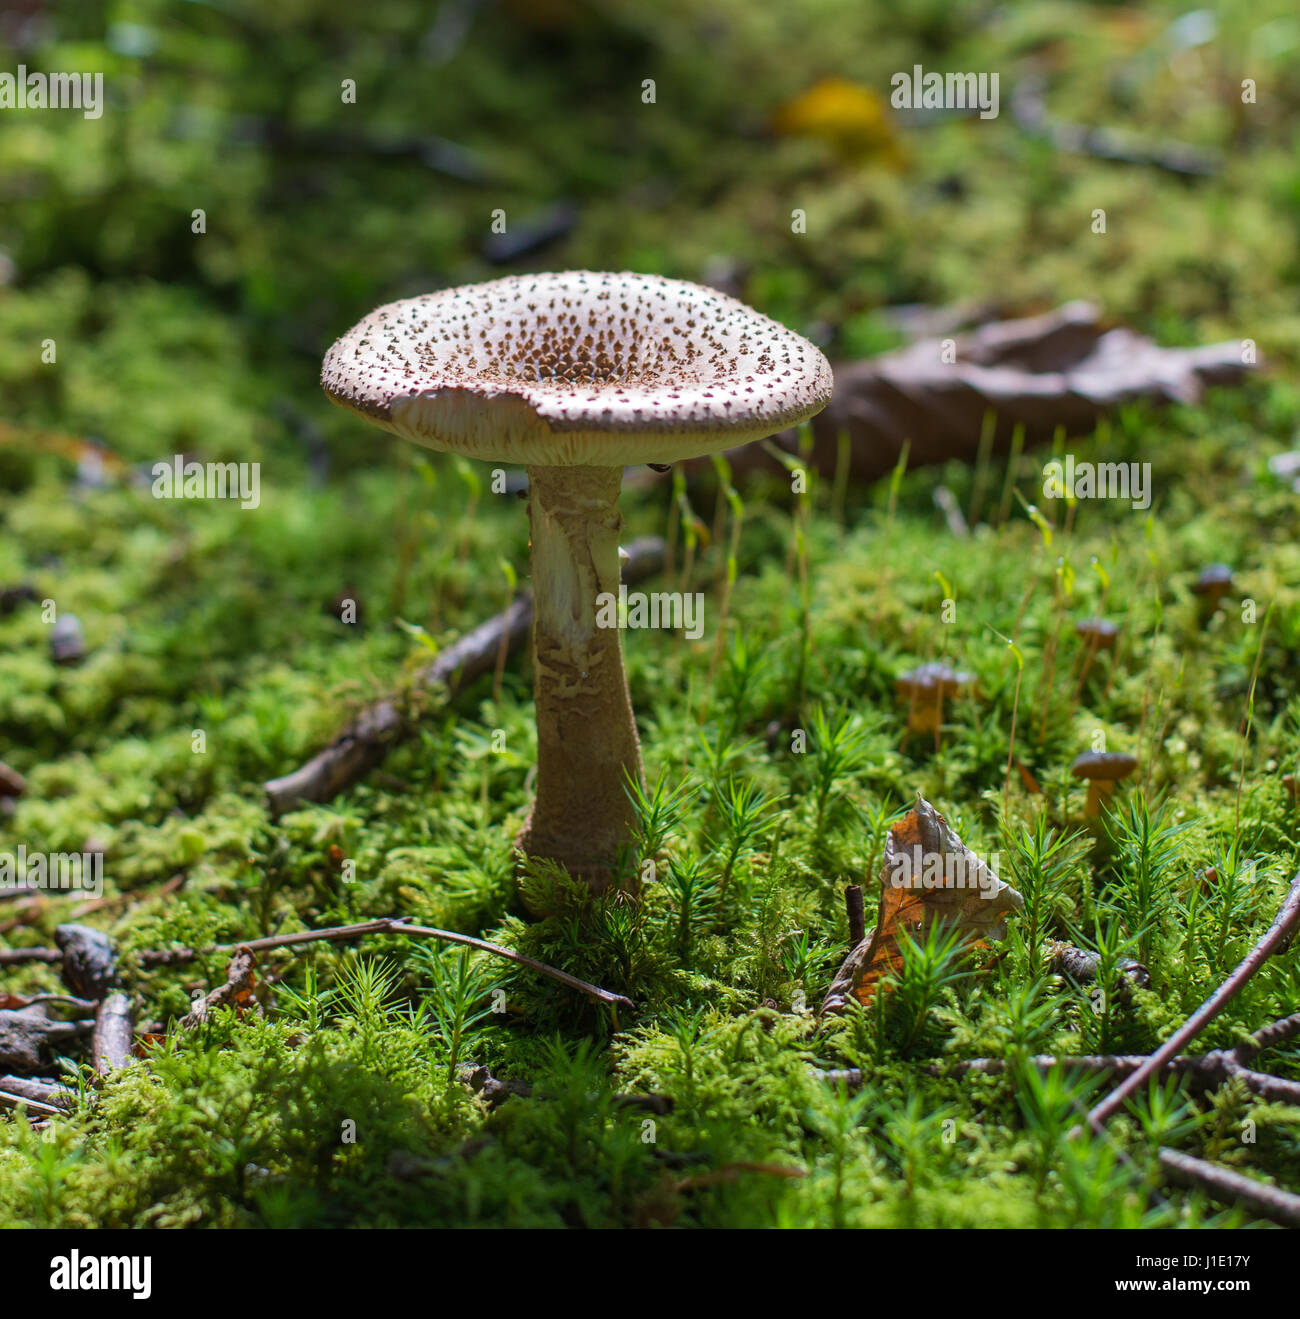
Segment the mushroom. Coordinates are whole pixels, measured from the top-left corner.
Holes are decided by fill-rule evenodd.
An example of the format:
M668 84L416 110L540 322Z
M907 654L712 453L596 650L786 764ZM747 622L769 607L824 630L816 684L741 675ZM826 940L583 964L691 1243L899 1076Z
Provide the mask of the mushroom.
M1090 617L1079 621L1075 626L1075 633L1085 640L1086 648L1079 676L1079 691L1091 665L1092 661L1098 650L1114 651L1120 630L1117 625L1100 618Z
M1233 587L1233 575L1231 569L1223 563L1212 563L1203 570L1189 589L1202 600L1202 613L1207 617L1215 612L1222 597Z
M1072 761L1071 772L1074 777L1086 780L1089 784L1084 813L1088 819L1095 821L1099 819L1104 805L1108 805L1113 796L1115 783L1131 775L1137 766L1136 758L1126 753L1085 752Z
M911 733L933 731L935 735L935 748L939 749L944 699L965 693L974 685L974 674L953 669L945 663L937 661L923 664L903 674L896 682L896 692L901 697L907 697L909 701L907 726L902 745L903 750Z
M619 631L597 623L598 595L619 592L619 489L626 464L672 464L766 437L818 413L831 398L832 374L823 354L808 341L730 297L699 285L641 274L574 272L515 276L391 303L371 313L333 345L323 361L322 385L329 398L400 436L434 450L527 467L534 598L534 688L538 741L536 799L516 844L528 857L556 860L598 893L614 883L634 891L638 880L625 863L632 819L627 780L641 781L640 747L625 677Z
M1086 618L1075 624L1075 633L1086 641L1089 655L1098 650L1114 650L1120 630L1117 625L1100 618Z

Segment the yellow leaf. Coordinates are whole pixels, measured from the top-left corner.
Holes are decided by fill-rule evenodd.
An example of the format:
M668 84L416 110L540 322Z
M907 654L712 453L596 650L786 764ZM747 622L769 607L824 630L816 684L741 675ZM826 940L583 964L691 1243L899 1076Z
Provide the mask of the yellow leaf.
M907 163L885 100L866 87L846 79L831 77L820 81L779 108L772 119L772 129L781 136L809 136L827 142L841 158L856 162L875 160L893 169L901 170Z

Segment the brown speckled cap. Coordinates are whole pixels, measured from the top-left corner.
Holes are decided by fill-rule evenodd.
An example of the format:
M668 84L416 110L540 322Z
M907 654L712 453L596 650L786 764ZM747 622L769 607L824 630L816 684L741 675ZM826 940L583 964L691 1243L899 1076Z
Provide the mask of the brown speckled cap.
M391 303L372 312L332 346L323 361L322 386L332 400L425 447L491 461L543 466L668 464L766 437L819 413L832 396L832 373L817 347L766 316L711 288L650 275L572 271L515 276Z

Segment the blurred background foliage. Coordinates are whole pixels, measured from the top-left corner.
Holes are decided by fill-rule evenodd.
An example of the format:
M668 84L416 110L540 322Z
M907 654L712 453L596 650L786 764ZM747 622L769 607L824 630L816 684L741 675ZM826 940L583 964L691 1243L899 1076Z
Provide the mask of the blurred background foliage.
M1295 304L1300 187L1296 134L1300 17L1289 0L1146 6L808 0L778 7L735 0L441 0L373 0L363 12L340 0L21 1L0 15L0 68L103 70L107 108L95 121L70 112L4 110L0 127L0 385L4 419L97 435L133 462L182 448L220 459L275 451L290 459L317 439L346 464L370 462L380 441L320 404L314 374L324 347L361 315L384 300L527 268L630 268L722 283L763 310L815 336L835 358L868 355L897 339L883 308L902 303L988 302L1027 311L1082 295L1168 343L1252 336L1270 356L1292 363L1300 353L1300 313ZM1016 122L1015 88L1042 77L1051 116L1116 127L1142 143L1189 143L1218 159L1213 174L1198 179L1059 151ZM918 63L927 69L999 72L1001 106L997 119L892 110L889 77ZM61 343L59 371L40 363L41 340ZM1241 104L1241 79L1255 79L1257 104ZM1107 210L1107 235L1091 233L1093 209ZM793 209L807 212L807 234L792 233ZM506 212L507 234L490 233L495 210ZM193 211L206 213L206 233L192 233Z
M1300 761L1300 505L1266 459L1296 442L1299 18L1293 0L1225 0L1215 5L823 0L369 0L18 0L0 10L0 69L103 71L105 113L0 110L0 587L30 586L30 599L0 616L0 757L28 778L0 843L105 852L107 905L96 916L125 952L391 914L497 936L636 996L644 1014L615 1044L623 1085L664 1087L680 1102L664 1140L717 1166L738 1157L806 1163L806 1180L749 1181L665 1210L653 1155L611 1115L609 1060L598 1047L546 1043L578 1010L565 991L515 978L516 1025L476 1039L474 1056L561 1098L510 1102L477 1152L437 1166L443 1197L392 1172L391 1152L442 1157L489 1121L461 1088L431 1082L455 1064L397 1009L387 970L365 988L343 949L285 973L281 1021L220 1022L213 1037L118 1078L52 1142L0 1128L0 1218L39 1222L577 1221L1115 1223L1147 1221L1127 1171L1066 1168L1056 1190L1030 1184L1032 1125L1011 1082L983 1076L958 1159L920 1130L971 1089L890 1058L891 1037L859 1019L818 1050L821 1062L870 1068L877 1089L852 1102L811 1078L809 1024L791 1005L822 993L845 942L842 884L874 881L884 822L921 789L981 855L1037 813L1068 829L1080 803L1069 760L1096 736L1142 755L1142 784L1186 824L1177 889L1156 913L1155 987L1124 1020L1117 1048L1148 1048L1222 976L1193 919L1207 905L1245 951L1296 865L1297 798L1282 776ZM1051 513L1057 539L1042 534L1010 497L1041 486L1041 453L1018 465L953 463L834 498L815 484L806 540L786 482L747 484L727 644L643 631L626 646L650 780L691 784L669 876L636 911L613 906L561 933L513 920L512 841L530 794L533 720L526 662L425 716L383 767L334 801L271 819L259 785L319 748L357 705L401 687L437 646L500 610L526 560L527 523L517 499L488 496L482 467L421 453L325 402L319 360L334 338L385 300L524 270L586 266L714 281L821 343L835 362L900 343L909 303L1028 314L1081 296L1166 344L1254 338L1272 370L1248 387L1159 415L1129 407L1075 444L1080 454L1153 463L1157 501L1149 517L1103 500ZM998 1053L1010 1019L1050 977L1013 922L1009 956L931 1019L925 1048ZM261 462L262 508L150 498L148 467L173 455ZM980 698L955 704L940 749L905 734L896 676L939 654L977 673ZM1014 100L1038 84L1052 119L1115 129L1137 154L1195 148L1207 169L1193 176L1063 149L1028 128ZM1000 75L998 118L893 110L889 79L914 66ZM740 857L730 912L714 912L720 814L739 782L781 801L781 832ZM1088 998L1053 984L1050 1013L1015 1046L1078 1052L1093 1021ZM1220 1046L1300 1001L1281 961L1204 1042ZM1227 561L1269 625L1200 612L1190 587L1208 561ZM837 772L788 753L785 733L823 706L857 750ZM1295 1183L1294 1117L1256 1107L1263 1139L1232 1158ZM1073 621L1096 612L1124 620L1129 640L1087 683ZM1246 913L1200 882L1226 842L1259 865ZM159 1020L187 1010L186 971L134 967L132 989ZM48 596L85 627L85 662L57 666L37 604ZM946 534L931 497L941 481L966 509L986 476L989 521L964 540ZM668 479L624 493L629 533L665 532L673 500ZM355 1149L321 1153L333 1110L374 1115L380 1130ZM718 535L681 579L718 598L729 536ZM346 1009L303 1062L300 1023L341 986ZM681 523L725 531L735 511L693 486ZM1072 914L1111 861L1079 861L1058 904ZM50 942L57 902L5 931L12 945ZM1045 788L1003 787L1016 702L1017 751ZM17 991L58 987L42 963L14 977ZM366 1031L381 1033L390 1083L376 1071ZM361 604L357 626L339 621L341 598Z

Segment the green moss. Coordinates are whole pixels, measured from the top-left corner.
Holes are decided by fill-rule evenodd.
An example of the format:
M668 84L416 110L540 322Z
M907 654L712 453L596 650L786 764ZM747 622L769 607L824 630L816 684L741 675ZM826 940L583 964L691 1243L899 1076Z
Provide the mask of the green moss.
M116 937L140 1021L166 1027L224 973L220 957L153 967L141 953L392 915L497 939L635 999L617 1018L551 981L502 965L506 1012L486 1012L486 977L453 1012L440 966L407 939L269 953L258 970L265 1014L229 1015L158 1047L41 1132L0 1117L0 1222L68 1225L1166 1225L1239 1220L1180 1190L1155 1196L1158 1140L1294 1187L1300 1178L1300 1115L1237 1091L1147 1095L1101 1139L1067 1143L1082 1083L1025 1068L1027 1054L1151 1048L1190 1013L1265 929L1299 860L1296 804L1280 781L1300 766L1300 517L1294 492L1266 469L1300 423L1295 285L1300 183L1289 126L1296 107L1285 58L1251 47L1261 94L1248 145L1200 182L1054 153L1003 116L906 130L904 173L765 132L771 110L829 72L881 87L922 48L955 67L1018 70L1045 39L1059 43L1053 113L1218 147L1231 140L1231 97L1189 97L1179 65L1073 4L1001 12L915 0L874 17L841 0L786 9L719 0L726 41L702 39L697 4L609 5L533 60L534 33L475 25L452 78L429 78L415 9L378 0L360 33L347 6L313 5L311 29L267 6L175 9L147 0L132 10L159 38L153 65L97 48L131 111L94 123L23 116L0 139L0 174L23 193L0 217L17 276L0 294L0 587L24 581L85 627L84 664L56 667L39 603L0 617L0 755L30 782L0 840L39 852L104 847L106 904L88 917ZM681 789L641 904L565 902L543 922L522 919L511 859L535 752L527 656L447 704L423 695L417 734L336 801L271 818L260 785L315 751L365 702L406 687L429 652L397 618L443 645L503 606L506 562L522 573L528 531L523 506L325 406L315 385L320 351L364 310L413 289L488 276L480 244L493 206L521 219L562 196L578 202L576 229L538 260L553 266L656 269L694 279L718 255L742 259L745 297L852 356L894 343L886 304L994 300L1019 310L1085 296L1166 344L1252 336L1279 370L1262 382L1159 414L1131 407L1071 446L1077 458L1153 464L1152 516L1097 501L1066 511L1041 498L1041 454L1023 458L1011 480L1055 524L1051 547L1021 509L994 517L1006 462L909 472L897 488L851 489L844 526L832 519L829 480L814 487L807 630L795 591L796 531L784 481L750 484L725 643L640 631L625 646L650 779ZM875 907L884 827L919 791L1041 905L971 968L914 969L882 1008L818 1027L810 1015L846 948L843 885L861 882ZM377 149L336 157L249 143L243 115L263 115L298 133L347 129L331 72L343 57L367 97L365 133L442 134L476 152L492 183L447 180ZM1068 764L1097 737L1140 758L1112 839L1082 838L1050 875L1017 845L1081 828L1082 794ZM148 466L175 453L263 464L261 509L152 499ZM1043 942L1060 936L1146 960L1152 983L1106 1008L1045 968ZM943 654L977 675L977 694L947 708L941 745L905 733L898 673ZM1223 1047L1300 1004L1294 951L1269 963L1196 1046ZM967 509L982 478L986 522L960 543L943 532L931 498L940 483ZM472 1062L534 1087L493 1110L448 1074ZM1074 621L1097 612L1128 624L1123 643L1083 671ZM1220 613L1203 621L1189 586L1211 560L1231 563L1237 583ZM666 530L667 483L624 494L629 534ZM0 936L10 946L45 944L78 904L69 898ZM1288 17L1284 3L1221 6L1224 40ZM698 552L696 581L716 622L726 536ZM1005 779L1018 669L1001 636L1023 655L1015 753L1043 790ZM109 452L103 489L75 481L80 442L94 435ZM67 40L102 41L100 6L71 5ZM7 972L5 990L55 989L50 966ZM1176 826L1154 878L1141 832ZM815 1072L854 1067L868 1080L849 1095ZM623 70L658 79L659 103L645 107ZM773 803L748 833L739 789ZM1000 1075L959 1075L956 1062L1001 1058ZM1276 1074L1300 1078L1293 1047L1266 1060ZM670 1097L671 1112L621 1101L643 1092ZM700 518L713 521L711 494L691 487ZM358 625L339 621L342 597L360 602ZM791 208L808 211L808 236L790 233Z

